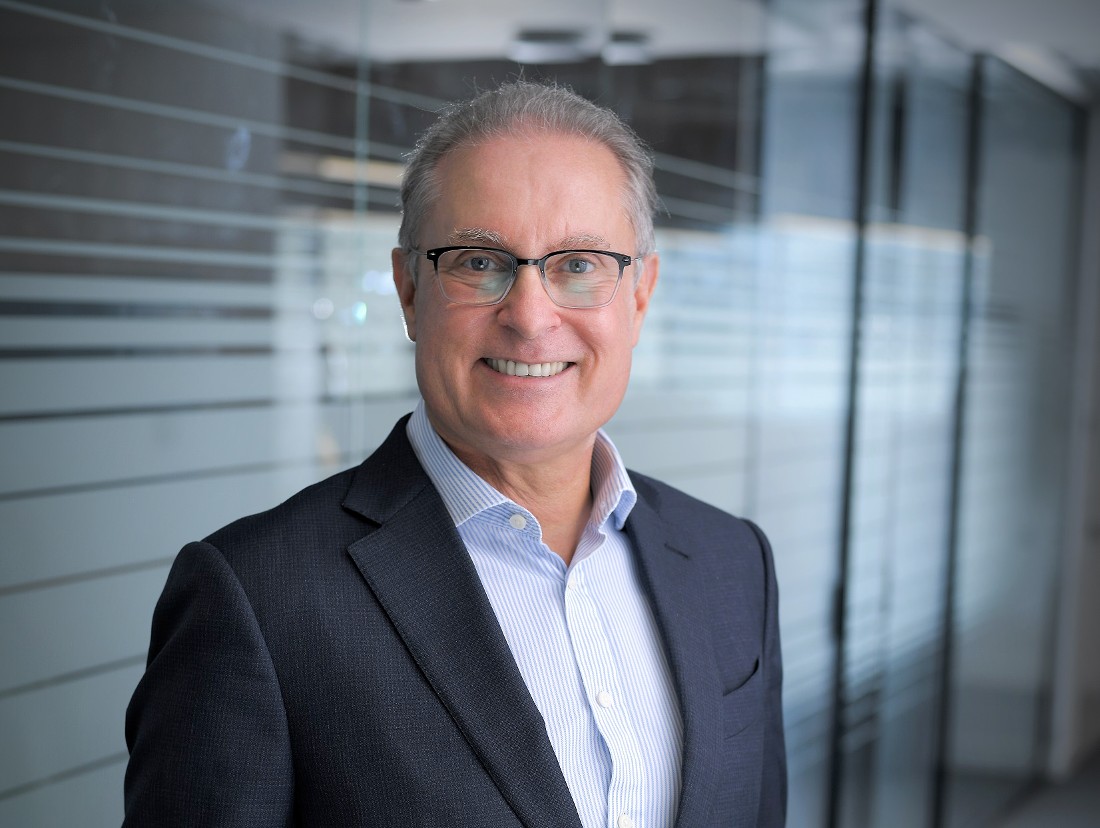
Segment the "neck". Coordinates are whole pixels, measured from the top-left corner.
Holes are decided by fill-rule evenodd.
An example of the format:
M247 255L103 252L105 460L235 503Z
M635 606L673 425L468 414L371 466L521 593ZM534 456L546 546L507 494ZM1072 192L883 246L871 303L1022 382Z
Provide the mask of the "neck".
M545 544L569 565L591 514L593 499L591 488L592 443L586 449L535 463L515 462L482 456L451 446L456 455L477 474L503 494L532 513L539 522Z

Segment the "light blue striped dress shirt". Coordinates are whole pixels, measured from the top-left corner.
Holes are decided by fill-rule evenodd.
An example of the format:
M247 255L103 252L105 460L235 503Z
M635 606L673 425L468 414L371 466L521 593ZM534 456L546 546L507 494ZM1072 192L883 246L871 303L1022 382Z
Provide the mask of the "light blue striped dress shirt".
M406 429L417 457L440 494L473 561L522 676L544 720L550 740L585 828L672 828L679 800L683 733L675 688L656 622L637 572L632 545L622 528L637 498L615 446L601 430L597 435L592 465L593 511L569 566L541 541L540 525L532 514L496 490L459 460L434 431L420 402Z

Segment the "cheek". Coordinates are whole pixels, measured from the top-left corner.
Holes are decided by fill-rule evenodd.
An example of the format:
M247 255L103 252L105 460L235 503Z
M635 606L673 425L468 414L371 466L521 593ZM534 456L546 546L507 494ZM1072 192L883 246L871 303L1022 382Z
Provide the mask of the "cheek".
M417 334L417 342L418 352L424 348L438 349L440 336L446 336L441 324L446 321L441 316L439 307L432 296L419 293L411 309L412 324Z
M614 328L607 332L607 340L611 349L615 351L619 360L629 363L633 349L637 344L640 337L642 316L634 311L633 307L624 307L614 321Z
M417 307L416 317L417 339L417 361L424 369L437 375L454 372L459 364L466 362L473 349L473 345L478 339L472 330L474 324L460 313L456 314L453 308L442 307L432 302L425 302Z

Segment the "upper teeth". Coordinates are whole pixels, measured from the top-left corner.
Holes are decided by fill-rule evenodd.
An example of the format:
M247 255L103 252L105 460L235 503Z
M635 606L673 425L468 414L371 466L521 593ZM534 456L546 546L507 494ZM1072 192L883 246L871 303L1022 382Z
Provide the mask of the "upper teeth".
M515 376L551 377L564 370L569 363L565 362L554 362L530 364L503 359L487 358L487 363L498 372Z

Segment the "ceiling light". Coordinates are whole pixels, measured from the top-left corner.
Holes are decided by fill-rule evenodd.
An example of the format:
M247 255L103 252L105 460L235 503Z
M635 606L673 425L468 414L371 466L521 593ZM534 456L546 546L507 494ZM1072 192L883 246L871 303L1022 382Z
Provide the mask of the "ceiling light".
M652 63L652 56L649 50L649 36L642 32L632 31L617 31L612 33L602 52L603 61L609 65L643 65Z
M514 62L525 64L548 64L578 62L592 56L596 50L592 48L591 39L583 31L568 29L527 29L519 32L509 45L509 56Z

